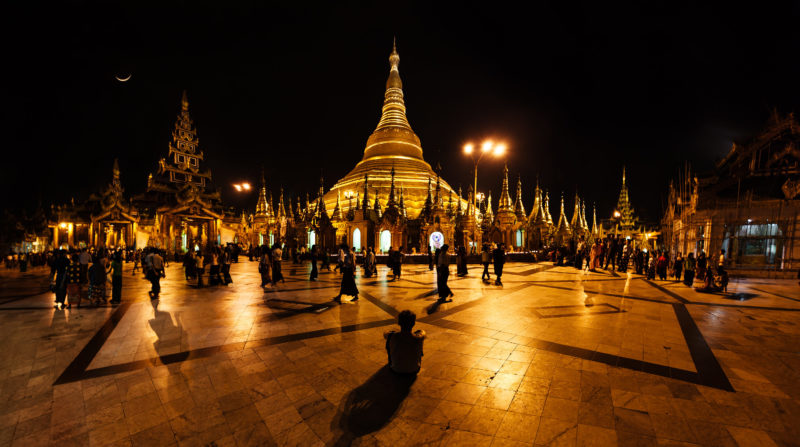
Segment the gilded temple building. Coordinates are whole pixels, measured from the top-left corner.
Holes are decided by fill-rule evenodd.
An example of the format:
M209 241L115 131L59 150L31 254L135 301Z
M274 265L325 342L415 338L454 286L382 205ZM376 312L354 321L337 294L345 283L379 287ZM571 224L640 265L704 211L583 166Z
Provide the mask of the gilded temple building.
M710 255L717 255L721 249L726 249L726 265L732 272L741 274L785 277L794 276L800 263L800 226L797 221L800 207L800 125L793 114L782 116L774 112L764 130L749 140L733 144L729 153L707 174L694 173L687 167L678 180L670 184L666 210L661 222L662 236L668 248L674 253L705 252Z

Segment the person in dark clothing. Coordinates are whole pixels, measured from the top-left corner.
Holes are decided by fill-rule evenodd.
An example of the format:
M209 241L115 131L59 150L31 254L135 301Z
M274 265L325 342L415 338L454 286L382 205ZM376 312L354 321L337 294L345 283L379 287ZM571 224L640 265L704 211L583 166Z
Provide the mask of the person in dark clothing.
M696 264L694 254L690 252L687 257L686 262L684 273L684 278L683 282L687 287L692 287L694 280Z
M455 296L447 284L449 273L450 256L448 252L449 247L447 244L443 244L440 249L437 250L437 284L439 298L438 302L447 302L450 297Z
M400 279L402 272L402 264L404 255L402 251L403 247L401 247L397 250L393 251L390 248L389 256L391 263L393 275L393 280L397 280Z
M316 245L312 245L311 249L309 254L311 263L311 268L310 275L309 279L312 281L316 281L318 277L318 269L317 264L318 254L318 250Z
M680 281L683 268L684 261L680 252L676 254L676 258L673 265L674 277L676 281Z
M428 257L429 271L433 271L434 267L434 251L431 246L428 246Z
M111 304L119 304L121 301L122 279L122 270L123 272L122 258L120 253L117 253L114 258L110 265L111 269L112 279L112 295Z
M612 270L616 270L617 239L614 235L610 235L608 242L608 250L606 254L606 258L605 263L604 270L608 270L609 263L612 266Z
M497 248L493 251L492 255L494 267L495 277L496 275L495 285L502 285L501 277L502 277L503 268L505 261L505 252L503 243L499 243Z
M55 271L55 287L54 289L56 300L54 307L57 309L63 309L67 293L67 269L69 262L65 254L64 250L59 250L54 261L53 267Z
M457 276L462 277L468 275L467 260L467 255L466 250L464 246L460 246L457 250Z
M220 267L222 275L222 284L226 286L233 282L230 274L231 264L231 251L230 247L226 247L222 252L220 258Z
M351 301L357 301L359 292L355 282L355 259L348 246L343 244L342 249L344 256L341 269L342 277L339 294L333 300L341 305L341 296L344 295L355 296Z

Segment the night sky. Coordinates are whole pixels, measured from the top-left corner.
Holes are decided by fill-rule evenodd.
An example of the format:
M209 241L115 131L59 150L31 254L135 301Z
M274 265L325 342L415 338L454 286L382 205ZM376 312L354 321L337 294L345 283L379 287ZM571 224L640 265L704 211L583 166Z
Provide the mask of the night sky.
M113 158L119 158L126 195L140 193L160 157L165 157L182 90L186 88L201 144L226 205L255 208L256 195L237 196L230 184L246 179L257 184L261 164L276 195L281 184L290 196L317 191L321 168L328 188L360 161L366 141L380 116L392 37L396 35L409 122L422 141L425 158L433 167L440 161L443 177L455 187L472 183L472 162L460 153L463 142L490 137L506 141L510 148L507 159L513 184L521 173L525 206L530 210L535 179L551 190L551 213L557 216L559 191L564 191L569 205L576 187L585 199L598 204L598 218L609 217L618 194L622 165L626 164L633 205L645 219L660 218L669 180L688 159L697 169L708 169L729 150L732 141L742 142L763 128L773 108L782 113L795 112L800 101L800 5L751 1L747 9L727 3L705 6L667 2L615 6L605 2L535 2L527 9L485 1L473 3L381 2L381 7L284 2L284 7L232 1L202 7L196 2L174 3L172 7L144 8L134 1L116 5L61 2L50 6L26 1L3 6L2 135L4 160L0 172L3 210L84 199L109 183ZM480 166L479 191L500 190L502 161L486 160ZM116 82L115 77L133 74L128 83Z

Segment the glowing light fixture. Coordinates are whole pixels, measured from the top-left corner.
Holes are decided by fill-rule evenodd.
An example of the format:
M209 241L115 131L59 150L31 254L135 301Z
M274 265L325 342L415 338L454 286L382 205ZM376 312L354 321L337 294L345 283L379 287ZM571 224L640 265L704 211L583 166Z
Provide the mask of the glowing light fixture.
M244 190L249 191L251 189L251 185L248 183L244 183L241 185Z
M472 153L474 149L474 145L472 143L468 143L463 146L463 150L465 154L472 154Z
M66 228L67 227L67 223L63 222L58 225L62 228Z
M496 156L500 156L504 154L506 150L506 145L502 143L498 143L500 144L495 145L493 150L493 154Z
M493 148L494 144L491 140L487 140L483 142L481 146L481 150L484 152L490 151Z
M621 213L619 211L615 210L613 215L614 215L615 218L617 218L621 217Z
M242 190L242 186L239 184L233 184L233 186L236 190L237 191L241 192Z

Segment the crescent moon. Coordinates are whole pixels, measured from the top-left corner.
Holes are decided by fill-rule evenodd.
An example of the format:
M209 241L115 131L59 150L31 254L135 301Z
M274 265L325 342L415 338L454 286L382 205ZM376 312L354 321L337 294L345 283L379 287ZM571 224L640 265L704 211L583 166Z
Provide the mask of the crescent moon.
M126 82L131 79L132 75L133 74L129 74L128 76L124 78L120 78L119 76L115 76L115 79L120 82Z

